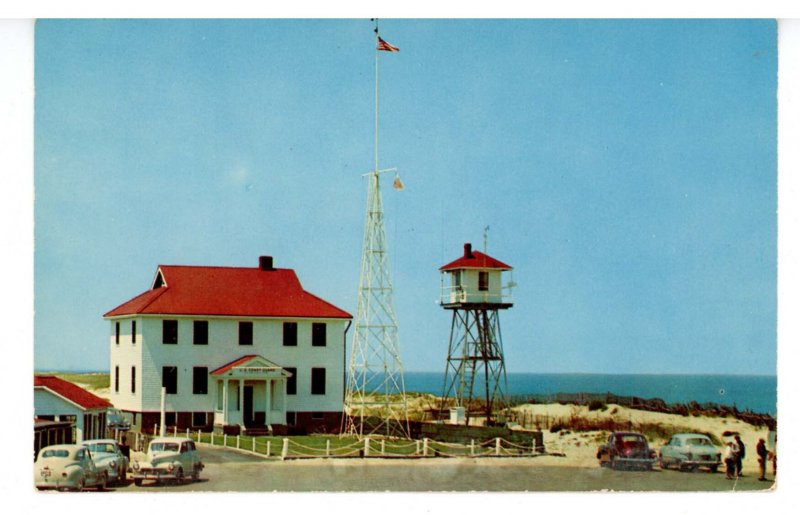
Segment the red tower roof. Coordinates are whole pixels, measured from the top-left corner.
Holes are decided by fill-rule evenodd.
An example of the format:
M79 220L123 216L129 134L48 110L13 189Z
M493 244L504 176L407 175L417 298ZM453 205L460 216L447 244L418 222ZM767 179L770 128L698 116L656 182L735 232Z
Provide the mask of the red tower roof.
M84 409L96 409L112 407L111 403L72 383L54 376L38 375L34 375L34 388L38 387L47 389Z
M304 290L293 269L273 269L271 258L262 258L260 267L220 267L163 265L159 267L152 288L106 313L104 317L144 314L202 315L261 317L337 318L351 319L351 315L322 299Z
M464 246L464 255L461 257L443 266L438 270L443 271L461 269L475 269L479 268L486 269L512 270L512 267L498 260L480 252L472 250L471 244L467 242Z

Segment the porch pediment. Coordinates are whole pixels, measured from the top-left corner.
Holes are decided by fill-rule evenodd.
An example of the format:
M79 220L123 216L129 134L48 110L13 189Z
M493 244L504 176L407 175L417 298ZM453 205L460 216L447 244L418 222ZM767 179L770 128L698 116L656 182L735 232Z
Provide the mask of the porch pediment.
M259 355L248 355L240 358L218 368L209 374L219 379L226 378L277 379L282 378L287 378L292 375L280 366Z

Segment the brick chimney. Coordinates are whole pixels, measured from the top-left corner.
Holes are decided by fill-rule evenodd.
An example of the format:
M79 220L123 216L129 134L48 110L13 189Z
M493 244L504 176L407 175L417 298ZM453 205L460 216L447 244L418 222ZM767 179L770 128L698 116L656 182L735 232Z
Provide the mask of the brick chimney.
M465 243L464 246L464 257L468 259L473 259L474 257L473 253L472 252L472 248L471 243Z
M273 256L259 256L259 269L262 271L274 271L275 269L273 266Z

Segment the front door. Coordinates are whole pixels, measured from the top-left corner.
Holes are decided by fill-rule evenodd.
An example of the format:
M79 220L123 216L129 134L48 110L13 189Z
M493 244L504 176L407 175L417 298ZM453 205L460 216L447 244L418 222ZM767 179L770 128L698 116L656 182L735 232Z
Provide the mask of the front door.
M253 385L245 385L243 392L243 421L245 427L249 427L254 425L253 412Z

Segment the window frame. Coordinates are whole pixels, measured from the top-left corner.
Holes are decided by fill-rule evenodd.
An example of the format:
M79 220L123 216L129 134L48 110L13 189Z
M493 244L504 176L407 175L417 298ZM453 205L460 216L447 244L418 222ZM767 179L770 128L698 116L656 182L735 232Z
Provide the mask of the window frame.
M326 368L322 367L312 367L311 372L311 395L326 395L326 384L327 380L326 373Z
M193 345L209 345L209 325L207 320L193 320ZM198 327L205 327L202 329L198 332ZM205 336L202 339L198 338L199 335Z
M162 319L162 344L173 345L178 345L178 319ZM170 340L175 340L173 341L167 341ZM174 330L171 328L174 327Z
M194 366L193 368L192 391L193 395L208 395L208 367L200 366ZM198 385L198 377L202 377L204 384ZM204 391L197 391L200 390L199 386L204 386Z
M135 366L131 366L131 392L132 394L136 393L136 368Z
M132 344L136 344L136 320L134 319L132 320L131 321L131 342Z
M119 365L115 365L115 393L119 393L119 386L120 380L119 382L120 377L119 370Z
M327 323L323 322L312 322L312 347L327 347Z
M253 346L254 340L254 325L252 321L238 321L238 346ZM249 336L248 334L248 330L244 329L249 327Z
M296 347L298 343L297 335L298 333L298 326L297 322L283 322L283 346L288 347Z
M297 395L297 367L283 367L286 371L291 373L291 376L287 377L286 384L286 395Z
M165 388L167 394L178 394L178 369L177 365L162 365L162 377L161 386ZM174 370L174 388L170 388L170 386L168 383L168 378L172 376L167 375L169 370Z
M478 290L483 292L485 291L489 291L489 271L478 271Z

